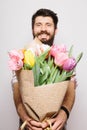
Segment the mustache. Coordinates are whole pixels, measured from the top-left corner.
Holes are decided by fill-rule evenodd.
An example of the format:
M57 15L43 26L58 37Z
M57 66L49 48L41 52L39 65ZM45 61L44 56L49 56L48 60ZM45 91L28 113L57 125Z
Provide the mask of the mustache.
M38 33L37 36L42 35L40 34L45 34L50 35L47 31L42 31Z

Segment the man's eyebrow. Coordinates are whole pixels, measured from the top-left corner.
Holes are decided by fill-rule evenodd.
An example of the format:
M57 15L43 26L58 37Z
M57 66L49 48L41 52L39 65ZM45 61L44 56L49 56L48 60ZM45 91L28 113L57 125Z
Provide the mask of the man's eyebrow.
M35 24L41 24L41 22L35 22Z

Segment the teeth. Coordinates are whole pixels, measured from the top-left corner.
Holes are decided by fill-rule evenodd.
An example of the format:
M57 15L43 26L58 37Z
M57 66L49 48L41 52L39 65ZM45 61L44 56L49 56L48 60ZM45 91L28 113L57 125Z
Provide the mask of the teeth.
M47 37L47 35L45 34L41 34L41 37Z

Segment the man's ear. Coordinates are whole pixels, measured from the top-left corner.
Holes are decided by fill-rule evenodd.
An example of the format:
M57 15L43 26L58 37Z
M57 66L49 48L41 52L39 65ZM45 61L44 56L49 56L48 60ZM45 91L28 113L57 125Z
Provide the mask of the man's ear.
M56 28L55 31L55 36L58 32L58 28Z

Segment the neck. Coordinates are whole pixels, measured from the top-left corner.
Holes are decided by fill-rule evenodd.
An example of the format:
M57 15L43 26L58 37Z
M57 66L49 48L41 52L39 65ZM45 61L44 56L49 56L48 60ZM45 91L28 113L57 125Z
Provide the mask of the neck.
M36 37L35 36L34 41L35 43L41 45L43 43Z

